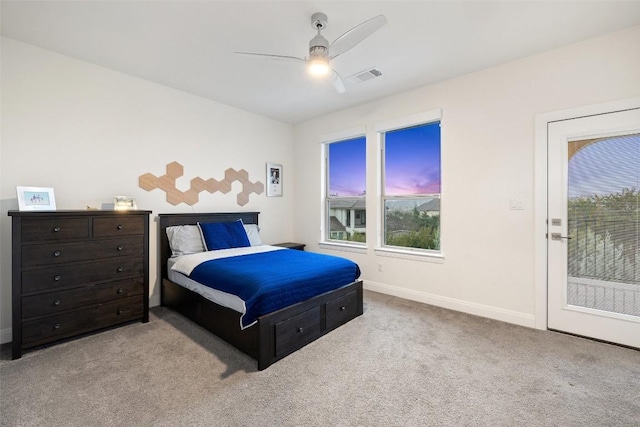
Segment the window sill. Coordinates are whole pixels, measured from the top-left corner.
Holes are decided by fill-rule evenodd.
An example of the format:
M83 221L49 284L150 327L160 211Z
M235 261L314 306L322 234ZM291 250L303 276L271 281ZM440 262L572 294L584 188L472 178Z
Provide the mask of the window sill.
M323 249L334 250L357 253L366 254L368 250L366 246L360 245L349 244L329 242L319 242L319 247Z
M396 258L426 262L442 264L444 263L445 258L443 254L431 253L422 252L417 250L408 250L385 248L375 248L374 250L375 254L380 256Z

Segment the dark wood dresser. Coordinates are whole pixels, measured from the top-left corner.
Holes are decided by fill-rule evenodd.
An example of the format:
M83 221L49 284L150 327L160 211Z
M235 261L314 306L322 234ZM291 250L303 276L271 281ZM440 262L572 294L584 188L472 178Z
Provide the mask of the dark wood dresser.
M9 211L12 221L12 359L20 358L24 349L51 343L86 333L135 321L148 322L149 262L149 211Z

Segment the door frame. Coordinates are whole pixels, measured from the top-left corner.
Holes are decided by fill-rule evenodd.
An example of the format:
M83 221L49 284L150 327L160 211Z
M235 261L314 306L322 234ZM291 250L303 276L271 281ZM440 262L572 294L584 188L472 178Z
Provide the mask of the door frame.
M548 329L548 270L547 261L548 257L547 248L548 241L546 235L548 231L547 221L548 215L548 168L547 164L548 148L548 127L549 123L621 111L629 109L640 108L640 97L634 97L610 102L540 114L535 116L534 172L534 234L535 254L534 277L535 292L534 305L535 328L544 330Z

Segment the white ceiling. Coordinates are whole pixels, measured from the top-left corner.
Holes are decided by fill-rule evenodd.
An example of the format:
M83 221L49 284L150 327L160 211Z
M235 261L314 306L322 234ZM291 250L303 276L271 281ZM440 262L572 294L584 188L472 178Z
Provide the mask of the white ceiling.
M284 122L294 124L334 111L457 76L631 26L640 24L640 1L266 1L55 1L1 1L2 35ZM347 92L338 95L328 83L312 80L300 64L236 56L233 51L247 51L304 57L308 55L308 42L315 34L310 21L311 14L318 11L327 13L329 24L323 34L330 42L349 29L378 14L386 15L389 23L351 50L333 60L332 65L344 78L374 66L384 73L381 77L358 84L346 82Z

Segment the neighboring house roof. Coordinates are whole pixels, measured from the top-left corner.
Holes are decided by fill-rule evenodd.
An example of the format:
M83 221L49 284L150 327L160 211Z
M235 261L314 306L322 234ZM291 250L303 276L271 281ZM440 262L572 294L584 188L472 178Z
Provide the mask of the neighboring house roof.
M331 209L353 209L364 210L366 207L366 200L331 200L330 205Z
M346 227L334 216L330 216L330 231L346 231Z
M427 212L434 211L440 211L440 199L432 199L417 207L418 212L419 211Z

